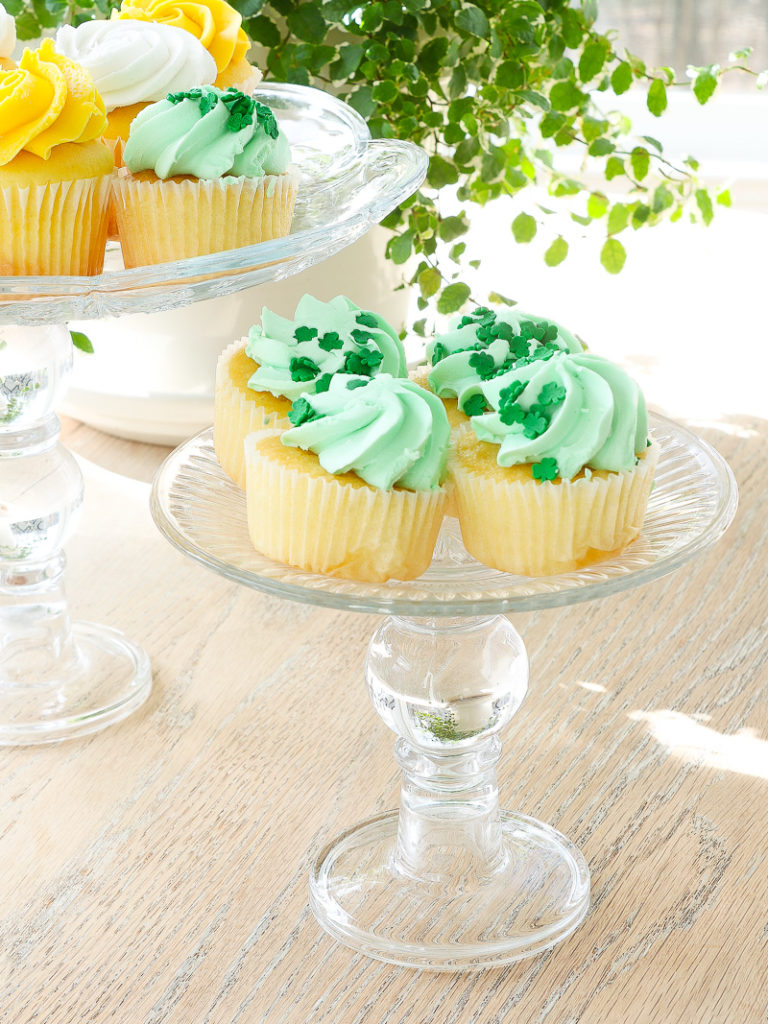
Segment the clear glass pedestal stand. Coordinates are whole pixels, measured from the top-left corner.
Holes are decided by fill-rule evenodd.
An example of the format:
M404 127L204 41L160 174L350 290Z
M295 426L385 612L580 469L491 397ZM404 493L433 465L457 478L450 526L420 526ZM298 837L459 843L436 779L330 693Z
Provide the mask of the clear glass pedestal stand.
M0 328L0 746L54 742L90 733L122 720L144 702L152 687L148 655L117 630L91 623L70 623L63 583L65 557L61 549L72 530L83 498L83 478L75 459L59 441L60 425L54 409L64 390L72 366L72 344L69 332L63 325L7 325Z
M185 554L228 579L272 595L318 605L388 615L369 643L365 672L368 690L377 713L398 736L394 753L403 773L400 809L363 822L339 835L319 853L310 877L310 901L318 921L332 936L354 949L386 962L432 970L478 969L512 962L547 949L571 934L589 906L589 873L583 855L564 835L527 815L499 809L496 767L500 754L499 734L519 708L528 686L528 664L524 646L505 614L547 608L613 595L673 572L715 543L731 522L737 506L737 486L723 458L695 435L662 417L651 416L651 429L662 451L642 535L622 553L578 572L537 579L510 576L475 562L463 548L456 520L445 520L430 569L414 581L367 584L321 576L276 563L254 551L248 537L245 496L218 467L209 430L180 446L159 469L152 490L152 513L161 533Z

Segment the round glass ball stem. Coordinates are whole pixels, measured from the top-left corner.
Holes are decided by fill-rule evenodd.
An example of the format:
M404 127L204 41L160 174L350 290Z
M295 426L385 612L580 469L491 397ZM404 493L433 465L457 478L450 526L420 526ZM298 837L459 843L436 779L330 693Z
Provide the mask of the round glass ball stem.
M60 424L53 410L63 391L72 366L72 341L65 326L0 326L0 746L51 742L90 733L122 719L145 700L152 686L148 656L116 630L88 623L70 623L64 588L65 559L61 547L72 532L83 498L83 476L74 458L59 441Z
M328 845L314 864L310 886L312 907L320 923L333 937L372 957L407 966L438 970L474 969L512 962L547 949L571 933L589 908L589 874L583 857L568 839L541 822L499 808L496 766L502 750L498 735L518 709L527 689L528 661L522 640L506 618L497 616L463 619L386 619L370 641L365 676L375 709L398 736L394 753L403 773L400 809L358 825Z

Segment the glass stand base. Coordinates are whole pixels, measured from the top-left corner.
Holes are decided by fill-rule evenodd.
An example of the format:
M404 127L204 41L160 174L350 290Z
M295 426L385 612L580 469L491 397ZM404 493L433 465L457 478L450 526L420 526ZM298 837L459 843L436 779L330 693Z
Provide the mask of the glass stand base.
M142 704L150 693L152 680L149 658L145 652L114 628L85 622L72 624L68 653L52 667L41 664L38 672L29 664L21 666L17 681L8 676L0 681L0 746L16 746L49 743L86 735L121 721Z
M582 854L569 840L552 828L523 814L501 812L502 852L499 863L483 878L473 871L473 855L467 850L463 871L457 870L456 849L445 850L453 865L449 875L415 878L398 866L398 812L389 812L348 830L322 851L314 865L310 880L311 906L318 921L329 934L342 943L373 958L413 968L448 971L486 968L506 964L540 953L568 936L583 919L589 907L589 872Z

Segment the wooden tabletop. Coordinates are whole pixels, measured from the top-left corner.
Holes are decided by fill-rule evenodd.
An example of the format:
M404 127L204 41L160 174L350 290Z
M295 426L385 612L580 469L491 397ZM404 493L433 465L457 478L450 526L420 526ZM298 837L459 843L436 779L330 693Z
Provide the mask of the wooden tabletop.
M729 459L742 493L736 521L718 546L670 577L617 597L513 618L532 656L531 688L521 710L506 730L499 776L502 804L554 824L581 847L591 868L593 905L582 926L553 951L506 968L466 974L428 974L371 961L336 944L319 929L308 907L308 868L319 847L345 827L397 804L399 782L390 735L368 704L362 678L363 656L377 617L321 609L271 598L219 578L175 552L153 527L148 508L149 481L166 450L118 440L67 420L64 439L83 460L87 498L78 531L68 547L68 588L73 616L117 626L149 651L155 684L147 705L123 723L92 737L53 747L0 750L0 1020L12 1024L159 1024L300 1024L403 1024L513 1021L517 1024L757 1024L768 1019L768 686L766 675L767 407L695 427Z

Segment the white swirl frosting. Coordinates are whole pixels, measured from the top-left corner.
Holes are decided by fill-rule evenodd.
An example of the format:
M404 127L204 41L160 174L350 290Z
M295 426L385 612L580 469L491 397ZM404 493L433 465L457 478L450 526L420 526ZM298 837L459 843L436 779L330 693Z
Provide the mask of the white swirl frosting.
M7 13L4 6L0 2L0 58L10 58L16 45L16 33L15 20L11 15Z
M85 22L76 27L62 26L56 34L56 47L58 51L84 67L89 73L104 100L107 111L139 103L150 103L164 99L167 94L214 82L217 72L215 62L199 41L190 33L171 25L133 20L96 20Z

